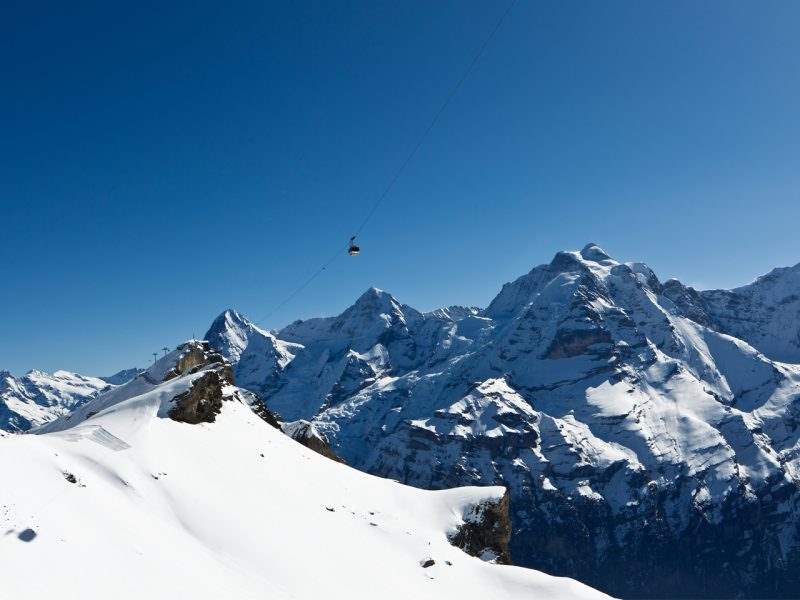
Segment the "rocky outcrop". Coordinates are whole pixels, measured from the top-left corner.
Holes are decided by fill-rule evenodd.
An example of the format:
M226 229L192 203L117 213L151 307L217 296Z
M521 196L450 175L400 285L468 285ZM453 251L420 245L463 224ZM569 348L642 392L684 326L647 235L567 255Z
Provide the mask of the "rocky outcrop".
M193 381L189 390L175 397L173 401L174 405L167 415L175 421L193 424L214 422L216 415L222 410L223 394L223 380L215 369L206 372L201 376Z
M204 371L201 376L193 380L190 389L174 398L173 406L168 415L172 420L193 424L205 422L209 423L214 422L217 414L221 411L223 402L226 398L225 387L234 385L234 375L230 364L223 355L212 348L208 341L191 340L178 347L174 366L165 373L164 381ZM278 426L277 420L252 392L237 391L236 396L268 423Z
M205 341L192 340L183 344L177 349L179 353L172 368L168 370L164 376L163 381L167 381L174 378L197 372L202 369L213 365L220 370L222 379L233 384L234 379L231 367L222 354L211 348L209 342Z
M337 462L344 462L331 448L326 437L322 434L308 421L300 420L281 424L280 428L285 434L309 449L319 454Z
M269 410L263 402L256 395L251 393L245 399L245 401L254 413L271 426L277 429L281 429L281 424L276 415ZM240 390L240 394L244 392L244 390Z
M497 501L488 500L465 509L464 522L449 538L450 542L472 556L500 564L510 564L509 543L512 530L509 509L509 496L507 492Z

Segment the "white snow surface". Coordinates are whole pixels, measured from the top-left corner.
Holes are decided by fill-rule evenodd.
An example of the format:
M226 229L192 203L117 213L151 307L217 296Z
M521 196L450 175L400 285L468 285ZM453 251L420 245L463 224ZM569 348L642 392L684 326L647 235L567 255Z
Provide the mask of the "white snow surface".
M0 438L0 478L7 483L0 492L0 564L3 572L0 594L3 598L50 599L221 599L342 599L393 598L512 599L599 598L605 596L577 582L517 567L498 566L467 555L448 543L447 534L460 525L478 502L498 499L505 491L499 487L470 487L428 492L365 474L315 454L264 422L242 401L240 390L228 385L223 408L215 422L191 426L165 418L173 398L188 389L202 371L153 386L138 395L120 394L95 415L75 420L81 424L44 434ZM423 569L419 561L433 557L435 565Z

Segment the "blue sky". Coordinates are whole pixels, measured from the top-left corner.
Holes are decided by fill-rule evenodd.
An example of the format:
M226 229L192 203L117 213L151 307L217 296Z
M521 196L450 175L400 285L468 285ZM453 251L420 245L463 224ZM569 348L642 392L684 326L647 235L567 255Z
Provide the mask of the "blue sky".
M407 155L501 13L503 4L463 0L458 2L168 3L12 3L0 24L3 92L0 96L0 268L2 272L0 367L19 373L34 367L102 374L145 363L151 351L203 333L215 314L232 306L257 319L269 311L348 238ZM362 256L343 257L266 324L275 328L297 318L338 313L371 284L391 291L401 300L423 310L454 303L486 305L503 283L552 258L555 251L595 241L620 260L643 260L664 279L674 276L699 287L728 287L747 282L771 268L800 262L797 227L800 216L800 4L791 2L520 2L361 237Z

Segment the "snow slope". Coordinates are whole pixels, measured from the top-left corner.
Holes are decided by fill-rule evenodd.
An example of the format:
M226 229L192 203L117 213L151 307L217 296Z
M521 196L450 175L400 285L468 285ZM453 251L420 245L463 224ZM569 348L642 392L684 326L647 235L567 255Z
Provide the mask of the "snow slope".
M225 400L214 422L191 425L167 418L177 396L186 392L207 373L202 369L157 384L140 394L108 403L96 415L75 417L75 426L51 433L0 438L0 476L5 483L0 494L0 560L3 572L0 588L3 597L32 599L171 598L245 599L490 598L595 598L603 595L579 583L520 568L487 563L450 545L447 535L463 524L472 506L487 500L495 501L505 490L495 487L424 491L362 473L311 452L262 420L247 405L246 393L228 384L224 389ZM420 562L432 558L436 563L424 569Z

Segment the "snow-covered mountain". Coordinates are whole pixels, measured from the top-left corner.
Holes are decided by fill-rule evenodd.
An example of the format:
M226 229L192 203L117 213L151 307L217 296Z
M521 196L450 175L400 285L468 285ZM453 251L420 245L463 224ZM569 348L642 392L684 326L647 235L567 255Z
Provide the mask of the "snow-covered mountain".
M121 385L131 380L143 371L143 369L136 368L124 369L110 376L100 377L103 381L113 385Z
M128 381L138 373L139 369L128 369L109 377L92 377L60 370L51 374L35 369L18 378L6 371L0 371L0 430L8 432L21 432L51 421L74 410L79 406L103 392Z
M665 284L666 293L697 320L718 330L746 341L772 359L792 363L800 363L800 273L800 264L793 267L775 269L750 284L730 290L713 290L697 292L672 279Z
M777 270L748 286L729 291L698 292L673 280L663 284L645 264L617 262L592 243L579 252L563 252L504 287L485 310L456 307L423 313L399 302L388 293L371 288L340 316L295 322L279 332L267 333L233 310L217 318L206 338L233 363L241 382L284 419L309 421L345 462L367 472L433 490L462 485L504 485L510 490L513 527L511 552L514 563L580 579L617 595L641 597L799 595L797 575L800 486L800 365L797 351L799 267Z
M577 582L503 564L509 532L506 490L496 487L470 487L428 492L359 472L306 448L270 424L253 394L234 385L231 366L205 342L191 341L179 347L132 380L83 404L69 417L62 417L29 435L0 438L0 477L5 482L0 499L0 549L3 571L0 595L4 598L108 598L285 599L455 598L461 599L599 598L605 596ZM308 423L288 426L295 437L321 439Z

